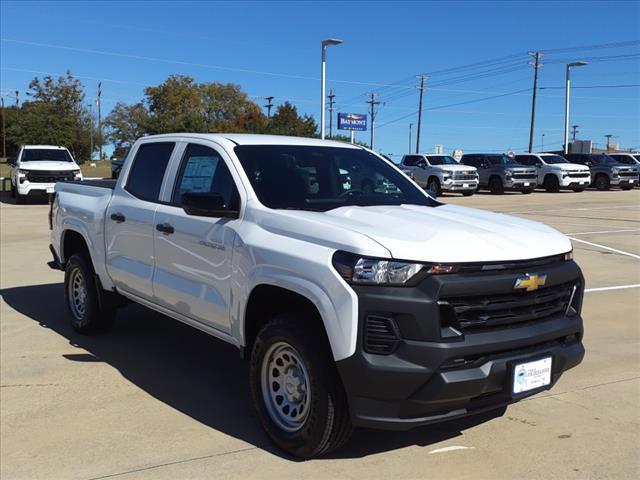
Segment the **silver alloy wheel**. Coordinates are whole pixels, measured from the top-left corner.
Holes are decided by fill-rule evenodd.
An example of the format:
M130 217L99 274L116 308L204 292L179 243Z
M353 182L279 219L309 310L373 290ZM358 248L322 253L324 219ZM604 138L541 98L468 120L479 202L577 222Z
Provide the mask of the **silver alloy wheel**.
M77 320L83 320L86 311L87 291L85 280L83 275L79 268L75 268L72 272L69 284L68 301L72 313Z
M261 387L264 404L270 417L278 427L288 432L297 432L304 424L309 412L311 394L308 371L299 353L290 345L285 342L277 342L271 346L263 357L261 371Z

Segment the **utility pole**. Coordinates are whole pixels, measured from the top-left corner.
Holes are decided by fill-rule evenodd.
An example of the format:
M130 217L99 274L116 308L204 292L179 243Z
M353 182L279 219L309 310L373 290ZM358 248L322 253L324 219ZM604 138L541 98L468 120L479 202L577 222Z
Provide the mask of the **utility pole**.
M93 107L90 103L89 106L89 110L91 119L90 136L90 161L91 159L94 147L94 118Z
M19 91L17 90L16 89L15 94L16 101L15 106L18 107L19 105Z
M572 141L575 142L576 140L577 130L579 126L580 125L572 125L571 127L573 131L572 134Z
M334 94L332 89L330 89L330 94L326 97L330 100L328 101L329 121L329 138L332 138L332 122L335 100L334 102L334 98L337 96Z
M368 94L370 99L366 102L370 105L371 129L371 135L370 146L371 150L374 150L374 146L375 132L374 134L375 126L375 107L381 103L380 101L376 100L376 94L372 92Z
M98 82L97 102L98 124L98 130L99 152L99 160L102 160L103 154L102 120L101 115L101 106L102 86L102 82Z
M409 153L411 152L412 140L412 128L413 124L411 123L409 123L409 148L407 152Z
M419 98L418 121L417 125L416 144L416 154L419 154L420 142L421 128L422 114L423 96L424 86L424 82L427 76L423 75L418 75L416 78L420 79L419 92L420 90Z
M275 97L273 96L267 96L269 97L264 97L267 101L268 103L263 107L267 108L267 114L269 120L271 117L271 110L274 105L272 101L273 101Z
M529 64L534 66L534 77L532 97L532 103L531 116L530 129L529 146L528 150L531 154L533 147L534 130L535 118L536 98L537 90L538 70L542 65L540 62L540 57L543 55L539 52L530 52L529 55L535 58L535 62L529 62Z
M616 138L618 137L612 134L608 134L604 136L607 138L607 152L609 152L611 148L611 138Z
M0 99L2 114L2 157L6 159L6 135L5 114L4 97L0 92Z

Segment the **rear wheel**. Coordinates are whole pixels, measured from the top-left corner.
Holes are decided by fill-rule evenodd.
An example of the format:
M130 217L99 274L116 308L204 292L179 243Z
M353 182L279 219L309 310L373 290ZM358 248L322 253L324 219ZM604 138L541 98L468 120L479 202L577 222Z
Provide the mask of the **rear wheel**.
M499 177L492 177L489 182L489 189L492 194L500 194L504 193L504 187L502 181Z
M266 324L257 337L252 350L250 369L250 383L254 404L263 427L276 445L288 453L301 458L311 458L339 448L348 440L352 430L347 401L332 358L328 349L318 345L319 333L308 327L308 318L298 318L293 314L280 314Z
M544 183L543 185L546 191L552 193L557 193L560 189L560 184L558 179L559 178L554 175L549 175L544 179Z
M602 191L609 190L610 188L610 181L607 175L601 174L596 177L595 182L595 186L598 190Z
M115 309L104 304L101 308L98 288L96 284L93 269L83 254L77 252L67 261L65 269L65 303L71 316L71 325L78 333L94 333L107 330L112 324L115 314Z

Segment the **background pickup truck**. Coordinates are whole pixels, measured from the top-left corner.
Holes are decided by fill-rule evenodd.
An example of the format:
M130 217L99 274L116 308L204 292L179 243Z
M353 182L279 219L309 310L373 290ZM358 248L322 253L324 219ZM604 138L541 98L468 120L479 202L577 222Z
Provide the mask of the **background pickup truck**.
M59 181L82 180L82 174L79 166L74 160L69 151L65 147L46 145L28 145L20 148L17 157L8 161L12 164L11 179L11 193L17 203L22 203L23 199L30 195L38 195L43 196L53 192L55 183Z
M362 147L338 142L277 136L179 134L145 137L134 144L117 180L57 183L50 210L52 267L65 270L65 301L73 328L85 334L110 328L116 308L132 300L237 346L249 363L249 383L259 419L274 443L289 453L306 459L342 446L354 426L404 429L482 412L503 413L507 405L553 386L565 371L581 362L583 356L581 307L585 280L572 258L570 240L549 227L518 218L443 204L431 197L390 162ZM384 188L364 189L355 169L377 179Z
M449 192L459 192L466 196L472 195L478 189L478 173L475 167L460 164L452 157L447 155L424 154L420 155L404 155L400 164L401 170L407 174L419 185L439 195L444 191Z

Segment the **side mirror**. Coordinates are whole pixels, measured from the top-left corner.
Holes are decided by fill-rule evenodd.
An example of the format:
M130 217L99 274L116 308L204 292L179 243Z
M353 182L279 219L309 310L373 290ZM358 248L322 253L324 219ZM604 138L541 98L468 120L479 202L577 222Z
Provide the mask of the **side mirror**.
M421 160L417 162L417 166L422 169L426 169L427 168L427 164L426 161L422 160Z
M187 192L182 195L182 200L181 205L183 209L188 215L210 217L238 219L239 214L239 210L232 208L225 204L223 196L218 193L213 193Z
M434 190L428 189L426 191L428 195L435 199L437 198L437 194Z

